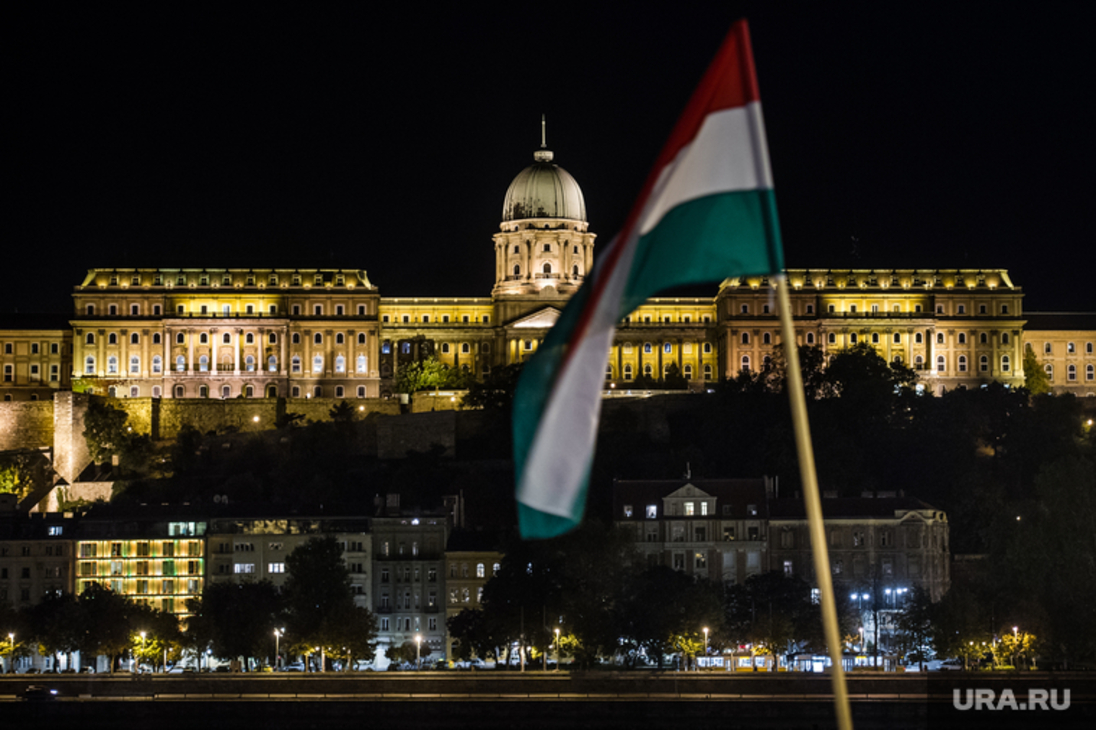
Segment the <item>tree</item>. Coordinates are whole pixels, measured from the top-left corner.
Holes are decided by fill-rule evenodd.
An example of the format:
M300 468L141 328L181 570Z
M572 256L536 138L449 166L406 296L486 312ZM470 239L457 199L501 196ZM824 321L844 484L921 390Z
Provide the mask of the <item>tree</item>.
M414 664L417 655L416 652L422 650L416 647L416 643L412 641L406 641L399 645L390 645L386 647L384 652L387 659L391 662L397 664ZM430 649L427 649L428 654Z
M414 393L420 391L438 389L464 389L469 385L470 375L466 372L456 368L452 368L431 357L400 368L397 376L396 391L404 393Z
M343 561L342 548L333 536L313 538L296 549L286 557L287 576L283 591L287 615L286 619L287 631L295 641L304 642L312 646L340 646L342 635L338 627L338 620L350 614L354 606L349 573Z
M279 625L278 619L281 609L280 596L271 582L265 580L260 582L231 583L206 583L201 599L191 608L195 613L189 628L205 638L214 655L220 658L248 658L265 656L272 647L273 630Z
M524 363L515 363L508 365L494 368L481 382L475 381L470 382L467 387L468 392L463 396L461 404L463 408L481 409L508 415L511 407L513 398L522 369Z
M90 397L84 420L85 428L83 434L90 456L95 463L104 463L116 454L121 455L127 448L131 433L125 425L129 415L124 411L114 407L100 398Z
M0 456L0 493L13 493L19 501L28 496L34 485L33 455L28 453L10 453Z
M723 622L722 600L718 586L705 579L698 579L667 566L656 566L647 569L632 580L626 588L627 594L621 606L623 628L622 635L634 648L655 659L661 670L664 655L677 651L694 656L698 648L703 649L703 629L708 627L710 639L718 643L718 637L722 634Z
M133 631L130 620L135 612L136 604L96 582L90 584L77 599L78 610L75 615L76 645L82 656L94 657L101 655L108 656L110 663L110 672L113 672L115 659L129 648Z
M336 423L350 423L355 420L356 410L348 401L344 399L329 410L329 415L332 421Z
M1022 366L1024 371L1025 379L1024 386L1032 396L1050 393L1050 382L1049 377L1030 345L1025 347Z
M351 671L356 660L374 656L377 644L376 640L378 625L376 616L367 608L343 604L342 607L327 617L325 626L321 632L325 640L325 656L344 662L344 671Z
M886 408L901 390L910 388L917 379L916 372L901 362L896 361L888 364L871 345L862 342L838 351L831 357L825 371L823 391L834 394L862 413L879 413L881 405Z
M925 668L925 650L929 645L934 623L934 607L927 591L919 585L912 589L904 607L896 618L897 637L902 653L915 652L922 672Z
M787 653L797 646L815 646L820 648L822 644L820 610L811 600L809 585L799 578L788 578L778 571L752 575L743 584L735 585L727 591L725 610L728 638L735 643L747 643L755 646L761 645L774 654Z
M34 640L39 644L39 654L46 656L55 656L59 654L67 654L77 651L79 636L78 632L79 620L77 614L79 609L76 596L66 593L60 594L50 593L40 602L30 609L30 623Z

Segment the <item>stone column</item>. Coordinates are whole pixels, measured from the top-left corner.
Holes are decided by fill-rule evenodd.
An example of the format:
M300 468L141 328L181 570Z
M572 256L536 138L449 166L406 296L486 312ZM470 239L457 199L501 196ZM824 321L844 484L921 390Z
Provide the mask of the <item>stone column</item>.
M234 355L235 359L234 362L234 375L239 376L241 370L240 365L242 329L235 329L234 346L235 346Z
M190 373L194 372L194 330L192 329L185 330L188 349L188 356L186 372Z
M211 360L210 373L218 373L218 352L217 354L219 331L216 329L211 329L209 332L211 343Z

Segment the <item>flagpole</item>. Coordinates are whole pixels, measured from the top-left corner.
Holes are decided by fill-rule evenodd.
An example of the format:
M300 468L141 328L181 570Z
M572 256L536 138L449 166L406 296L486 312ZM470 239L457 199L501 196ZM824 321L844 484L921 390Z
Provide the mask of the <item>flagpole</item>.
M807 514L814 566L821 602L824 635L833 666L831 676L838 730L852 730L852 721L842 657L836 607L812 446L803 385L797 349L786 276L781 272L772 278L777 293L786 365L786 388L789 394L804 498Z

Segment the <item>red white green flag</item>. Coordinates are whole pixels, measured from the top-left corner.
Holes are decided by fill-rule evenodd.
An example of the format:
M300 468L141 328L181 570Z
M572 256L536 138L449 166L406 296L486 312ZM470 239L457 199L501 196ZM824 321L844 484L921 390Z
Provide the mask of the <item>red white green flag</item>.
M746 21L735 23L681 116L620 233L598 259L588 279L571 300L533 358L525 366L515 394L513 426L520 531L524 538L548 538L567 532L582 521L607 365L617 322L659 291L678 286L719 281L727 277L770 274L783 269L779 228L759 98Z

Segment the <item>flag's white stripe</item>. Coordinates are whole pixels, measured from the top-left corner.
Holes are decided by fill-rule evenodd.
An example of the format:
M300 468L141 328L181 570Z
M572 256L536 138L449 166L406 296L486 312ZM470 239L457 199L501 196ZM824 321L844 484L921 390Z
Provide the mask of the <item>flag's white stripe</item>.
M597 429L607 358L614 336L619 307L628 278L637 238L633 236L628 240L618 240L619 244L625 246L615 267L604 274L610 277L600 299L588 303L594 310L588 329L582 340L574 344L575 349L553 386L529 450L518 488L518 501L533 509L566 518L573 518L575 498L587 475Z
M760 102L751 102L745 106L720 110L707 116L692 141L681 149L671 162L661 171L651 197L652 201L640 225L640 235L644 235L655 227L666 213L682 203L716 193L773 188L773 184L765 142Z

